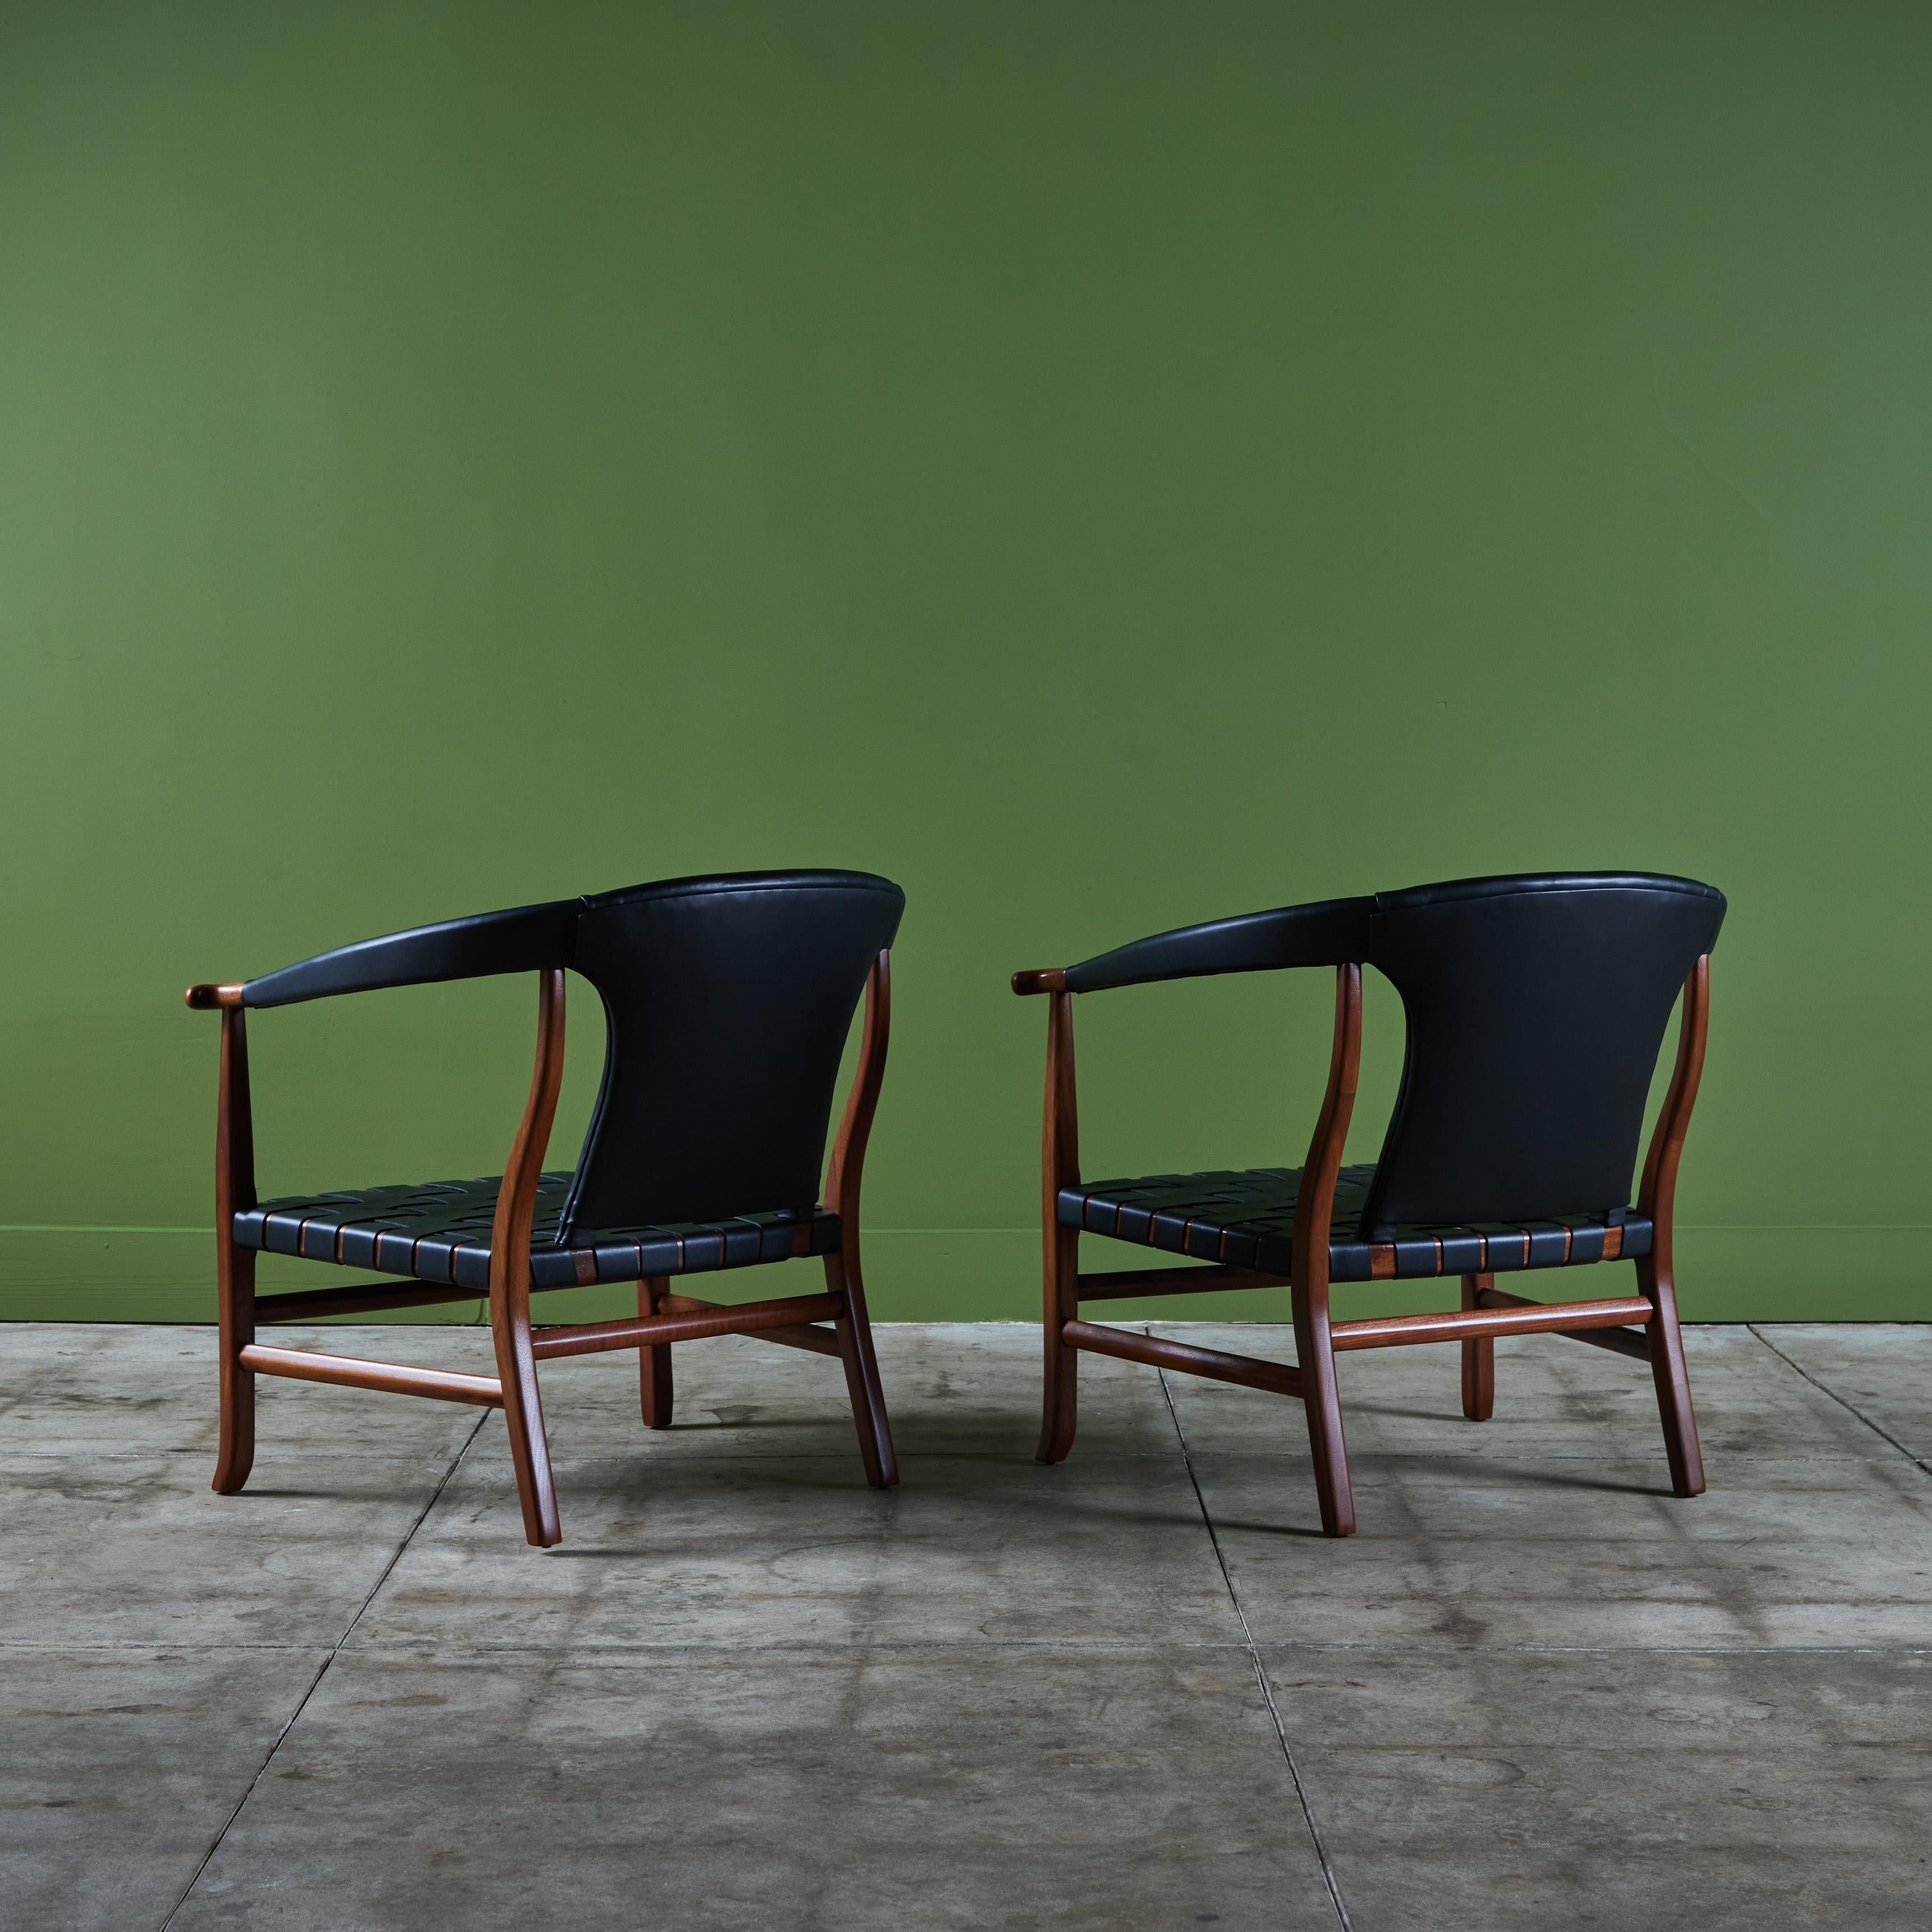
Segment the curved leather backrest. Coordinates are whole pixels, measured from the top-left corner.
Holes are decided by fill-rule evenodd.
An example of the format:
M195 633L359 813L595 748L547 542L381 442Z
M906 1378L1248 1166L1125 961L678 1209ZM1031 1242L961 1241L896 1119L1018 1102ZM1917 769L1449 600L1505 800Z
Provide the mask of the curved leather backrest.
M1386 1240L1396 1223L1514 1222L1622 1209L1628 1203L1648 1087L1676 992L1696 959L1714 946L1726 907L1722 894L1696 882L1659 874L1581 874L1467 880L1377 896L1370 921L1369 958L1401 991L1408 1022L1402 1083L1360 1222L1364 1238Z
M564 1213L561 1240L577 1229L694 1221L816 1204L840 1058L872 960L892 943L904 905L900 888L872 874L799 871L678 880L585 897L578 922L574 967L598 988L604 1004L608 1035L603 1082Z

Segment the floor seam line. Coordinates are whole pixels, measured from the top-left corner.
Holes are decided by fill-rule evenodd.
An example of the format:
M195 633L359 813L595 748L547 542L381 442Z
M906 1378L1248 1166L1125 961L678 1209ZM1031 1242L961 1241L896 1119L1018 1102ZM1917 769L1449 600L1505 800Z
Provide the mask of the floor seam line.
M1244 1643L1274 1727L1334 1907L1343 1932L1352 1932L1352 1924L1267 1676L1265 1667L1256 1645L1196 1473L1166 1372L1156 1366L1155 1372L1174 1430L1185 1469L1241 1632ZM1150 1328L1143 1327L1142 1334L1150 1334Z
M1790 1357L1762 1333L1754 1322L1743 1324L1763 1346L1810 1384L1836 1403L1927 1475L1932 1476L1932 1465L1910 1450Z
M275 1756L372 1603L452 1479L491 1412L483 1408L465 1439L334 1644L331 1646L300 1700L276 1735L260 1766L158 1930L168 1932L193 1893L235 1822L266 1774Z

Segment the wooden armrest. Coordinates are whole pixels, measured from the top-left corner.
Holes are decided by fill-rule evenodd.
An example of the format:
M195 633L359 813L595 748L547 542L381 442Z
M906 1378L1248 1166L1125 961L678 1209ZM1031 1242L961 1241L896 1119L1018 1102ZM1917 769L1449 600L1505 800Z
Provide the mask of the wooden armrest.
M1012 989L1016 994L1025 995L1065 992L1065 969L1035 969L1016 972L1011 976Z
M185 992L185 1004L190 1010L211 1010L223 1008L239 1008L242 1004L242 986L239 983L227 984L203 984L190 986Z

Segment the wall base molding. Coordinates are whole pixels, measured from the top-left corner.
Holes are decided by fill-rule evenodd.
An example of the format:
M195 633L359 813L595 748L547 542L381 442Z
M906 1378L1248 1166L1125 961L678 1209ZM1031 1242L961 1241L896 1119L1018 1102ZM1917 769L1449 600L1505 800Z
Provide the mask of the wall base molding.
M1683 1317L1689 1321L1932 1320L1932 1229L1916 1227L1683 1227L1678 1231L1678 1287ZM0 1227L0 1320L206 1322L214 1318L212 1234L196 1228ZM877 1320L1036 1320L1039 1311L1040 1237L1031 1229L920 1230L878 1228L866 1233L867 1287ZM1262 1290L1192 1297L1185 1301L1109 1303L1107 1319L1288 1320L1286 1291ZM1351 1318L1456 1306L1453 1281L1340 1288L1336 1305ZM626 1289L604 1287L564 1291L540 1298L543 1318L562 1322L635 1312ZM377 1279L264 1256L260 1271L263 1292L311 1287L326 1280ZM480 1301L352 1319L466 1323L482 1318ZM1096 1242L1087 1244L1092 1267L1136 1264L1130 1249Z

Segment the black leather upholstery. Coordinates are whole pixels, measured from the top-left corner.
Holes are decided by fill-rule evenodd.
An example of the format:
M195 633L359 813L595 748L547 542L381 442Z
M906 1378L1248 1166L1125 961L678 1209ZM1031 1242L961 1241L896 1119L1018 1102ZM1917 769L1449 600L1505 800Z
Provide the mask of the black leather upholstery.
M243 1246L488 1292L493 1221L500 1177L380 1188L274 1200L235 1216L234 1238ZM837 1214L820 1209L753 1214L705 1222L601 1228L565 1244L558 1240L561 1211L574 1177L564 1172L544 1174L539 1186L531 1251L532 1287L544 1289L714 1270L838 1251L841 1227Z
M1721 893L1689 880L1642 875L1588 874L1472 880L1376 896L1370 958L1401 992L1408 1023L1404 1074L1360 1224L1372 1239L1403 1223L1510 1221L1622 1208L1630 1197L1648 1090L1677 992L1696 959L1714 947L1726 908Z
M1056 1215L1061 1225L1202 1259L1250 1268L1286 1277L1290 1274L1299 1170L1269 1168L1154 1176L1091 1183L1060 1191ZM1523 1222L1400 1226L1384 1244L1372 1244L1354 1232L1376 1175L1375 1166L1344 1167L1338 1178L1333 1223L1340 1233L1330 1245L1330 1278L1335 1282L1364 1282L1376 1277L1374 1245L1392 1246L1380 1277L1414 1278L1577 1264L1603 1259L1610 1217L1587 1214L1538 1218ZM1620 1257L1628 1258L1649 1252L1654 1230L1649 1220L1630 1212L1620 1220Z
M904 907L903 893L886 880L851 873L800 873L668 883L586 898L580 918L574 965L602 994L608 1031L604 1078L564 1216L566 1228L706 1220L746 1208L806 1208L817 1201L841 1053L872 960L892 943Z
M800 871L678 879L426 926L322 954L244 984L243 1004L258 1007L377 988L495 974L572 967L598 989L605 1010L608 1042L602 1088L578 1162L555 1204L554 1238L564 1249L601 1248L608 1232L621 1250L640 1228L657 1240L769 1215L808 1219L816 1206L840 1056L872 961L893 943L904 904L899 887L869 873ZM412 1214L439 1213L448 1189L465 1190L452 1211L481 1219L485 1270L490 1210L468 1183L284 1203L286 1212L331 1202L356 1206L420 1198ZM259 1243L238 1228L238 1239L283 1252L268 1228ZM680 1271L652 1259L645 1273ZM327 1245L318 1219L314 1240Z
M1394 1240L1405 1226L1622 1220L1630 1195L1648 1088L1677 991L1697 958L1714 947L1726 905L1714 888L1666 874L1584 873L1478 878L1258 914L1156 935L1066 969L1066 986L1076 992L1188 975L1358 961L1381 969L1402 993L1408 1027L1404 1074L1381 1155L1361 1192L1337 1196L1334 1228L1357 1230L1363 1243Z

